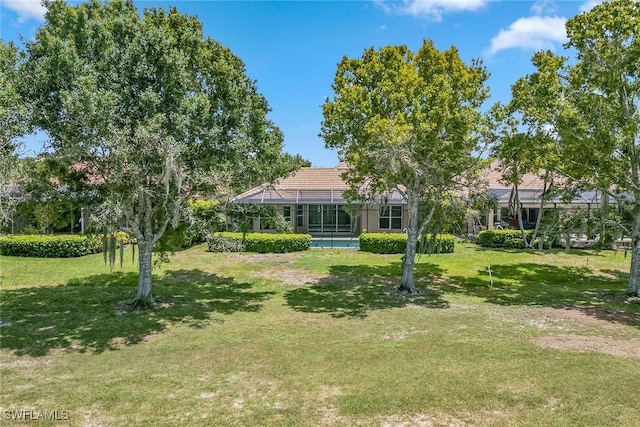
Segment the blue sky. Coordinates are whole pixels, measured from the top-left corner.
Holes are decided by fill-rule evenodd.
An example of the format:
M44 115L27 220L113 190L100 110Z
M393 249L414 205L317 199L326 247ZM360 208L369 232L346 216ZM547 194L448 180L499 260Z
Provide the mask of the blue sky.
M326 149L318 134L322 117L321 106L332 93L331 87L337 64L343 56L360 57L365 48L402 44L416 50L424 39L432 39L440 50L455 45L466 62L474 58L481 59L490 74L491 97L487 104L509 100L511 83L532 71L530 59L535 50L550 49L562 54L562 45L566 40L564 25L566 19L593 7L599 0L565 1L426 0L372 1L277 1L133 0L138 8L174 6L183 13L197 16L203 25L205 35L223 43L245 62L247 74L257 82L258 89L267 99L272 109L270 117L285 135L285 150L293 154L299 153L315 166L331 166L337 163L337 153ZM0 37L5 41L32 38L38 26L42 24L44 11L38 0L0 0ZM26 138L28 155L39 151L43 135Z

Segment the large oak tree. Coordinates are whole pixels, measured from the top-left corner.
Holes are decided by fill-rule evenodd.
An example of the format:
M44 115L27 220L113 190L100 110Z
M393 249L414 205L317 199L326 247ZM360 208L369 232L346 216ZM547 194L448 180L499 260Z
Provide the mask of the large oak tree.
M537 116L536 121L547 128L556 141L560 158L557 169L570 183L598 189L615 201L624 214L633 219L629 231L633 244L630 278L627 294L640 296L640 2L632 0L613 0L594 7L591 11L579 15L567 21L568 46L576 55L570 63L550 53L536 53L534 61L537 71L525 79L531 95L528 104Z
M338 149L340 157L349 164L346 178L356 193L382 197L393 190L398 191L406 203L408 212L407 247L399 290L416 293L413 274L418 237L429 223L444 194L460 187L465 174L471 172L478 163L472 155L479 141L474 136L480 117L479 108L488 95L488 89L485 85L488 76L483 66L476 60L469 65L462 61L455 46L440 52L430 41L425 41L415 53L405 46L390 46L379 49L366 49L361 58L344 57L339 64L332 87L335 95L323 105L324 119L320 133L328 147Z
M22 88L24 95L33 101L33 123L50 135L52 148L57 156L77 165L85 172L101 200L95 215L102 225L122 226L134 234L139 244L139 276L136 306L147 307L153 303L151 278L152 248L170 224L178 220L188 198L195 193L206 195L226 187L241 187L269 177L269 165L281 161L282 134L267 118L268 104L245 73L243 62L229 50L212 39L204 38L200 22L173 9L151 8L139 13L131 0L90 1L73 7L56 0L44 2L48 12L33 41L27 44L27 59L22 69L30 83Z

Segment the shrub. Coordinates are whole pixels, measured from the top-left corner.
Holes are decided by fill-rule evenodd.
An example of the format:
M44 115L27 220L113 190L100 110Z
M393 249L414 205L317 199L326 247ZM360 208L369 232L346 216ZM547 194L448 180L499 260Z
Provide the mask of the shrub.
M448 234L437 234L434 240L432 235L427 235L426 245L433 245L433 250L427 250L426 253L452 253L454 252L456 237L452 235Z
M153 250L156 252L176 252L189 247L193 244L193 236L190 232L190 226L184 223L181 223L175 228L169 225L160 239L155 244Z
M118 246L121 244L128 245L132 244L136 244L137 242L136 238L131 234L127 232L123 231L117 231L115 234L116 241ZM92 240L94 245L97 247L102 247L102 241L105 234L88 234L86 237ZM112 238L112 233L106 234L107 238Z
M78 257L98 252L101 250L101 242L91 236L69 235L51 236L53 235L10 235L8 236L0 237L0 254L7 256L36 257L47 258L55 258Z
M477 237L477 242L480 246L490 248L504 248L513 249L524 248L524 244L520 230L482 230ZM530 236L532 232L528 231L524 231Z
M185 235L185 239L190 240L189 245L205 241L212 231L222 231L227 219L223 208L218 201L195 199L188 202L191 212L190 218L185 218L185 222L189 225L184 231Z
M245 234L241 233L221 232L223 233L215 233L212 237L208 239L208 247L211 252L230 251L242 251L264 253L279 253L308 250L311 245L311 236L307 234L273 234L249 233Z
M386 254L403 253L406 251L407 235L402 233L362 233L359 238L360 246L360 250L367 252ZM425 241L426 245L434 245L431 250L426 252L437 253L450 253L454 252L455 240L454 236L446 234L437 234L434 240L431 235L428 235ZM419 246L418 250L422 250Z
M359 238L359 245L361 251L386 254L404 253L406 249L407 238L406 234L394 233L362 233Z
M212 252L240 252L244 251L244 247L242 239L242 233L216 233L207 240L208 246L208 250ZM235 236L228 236L232 234ZM239 235L240 237L236 236L234 235Z
M520 230L510 230L485 230L480 232L477 238L477 242L480 246L490 248L521 249L525 247ZM548 249L551 245L551 241L547 238L542 246ZM524 230L528 240L532 237L533 231L531 230ZM540 237L534 241L533 248L539 248L540 244Z

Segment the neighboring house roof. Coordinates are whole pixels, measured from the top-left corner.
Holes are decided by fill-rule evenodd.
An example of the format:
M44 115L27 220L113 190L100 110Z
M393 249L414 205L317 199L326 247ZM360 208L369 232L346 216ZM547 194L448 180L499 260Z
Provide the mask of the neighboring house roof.
M493 161L483 176L484 181L490 195L496 197L499 203L507 203L511 200L513 188L512 184L503 180L501 164L497 161ZM541 176L544 171L540 174L527 173L522 176L518 188L519 198L521 203L539 203L543 193L544 185L544 181ZM597 190L584 190L580 192L569 202L565 200L559 195L548 198L547 202L561 204L567 203L576 204L598 204L602 202L602 192ZM555 176L553 181L557 184L565 182L562 177Z
M330 168L310 167L304 167L284 177L278 179L272 183L267 183L251 189L235 197L233 201L240 204L347 204L342 193L350 188L341 175L348 170L346 165L342 163ZM393 191L391 195L384 201L389 204L403 204L404 202L397 191Z
M547 203L566 204L566 203L577 204L598 204L602 203L602 192L595 190L581 191L574 199L568 202L568 201L559 196L551 197L547 200ZM518 194L521 203L539 203L542 196L542 189L519 189ZM500 204L507 203L511 200L512 188L488 188L488 193L496 198ZM610 201L611 205L615 203L614 201Z
M511 183L505 182L502 176L502 167L498 161L493 161L483 175L483 179L486 183L487 188L491 189L496 188L510 188L512 187ZM537 174L527 173L522 176L518 187L521 190L541 190L544 186L544 181Z

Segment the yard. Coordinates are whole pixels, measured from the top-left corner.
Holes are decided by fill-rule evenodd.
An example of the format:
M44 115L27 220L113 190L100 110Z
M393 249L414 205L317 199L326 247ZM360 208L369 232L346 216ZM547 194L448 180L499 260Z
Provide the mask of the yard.
M157 308L150 312L129 312L125 303L136 295L136 271L130 259L110 273L99 254L75 259L35 259L0 257L1 287L1 370L0 413L3 425L23 424L15 419L44 419L43 425L103 426L118 425L423 425L637 426L640 412L640 304L624 300L630 260L623 252L537 252L485 250L459 243L454 254L420 257L415 270L419 285L429 290L410 298L392 292L401 270L399 255L375 255L353 250L316 250L286 254L211 254L202 245L179 253L154 273ZM486 267L491 266L493 286Z

